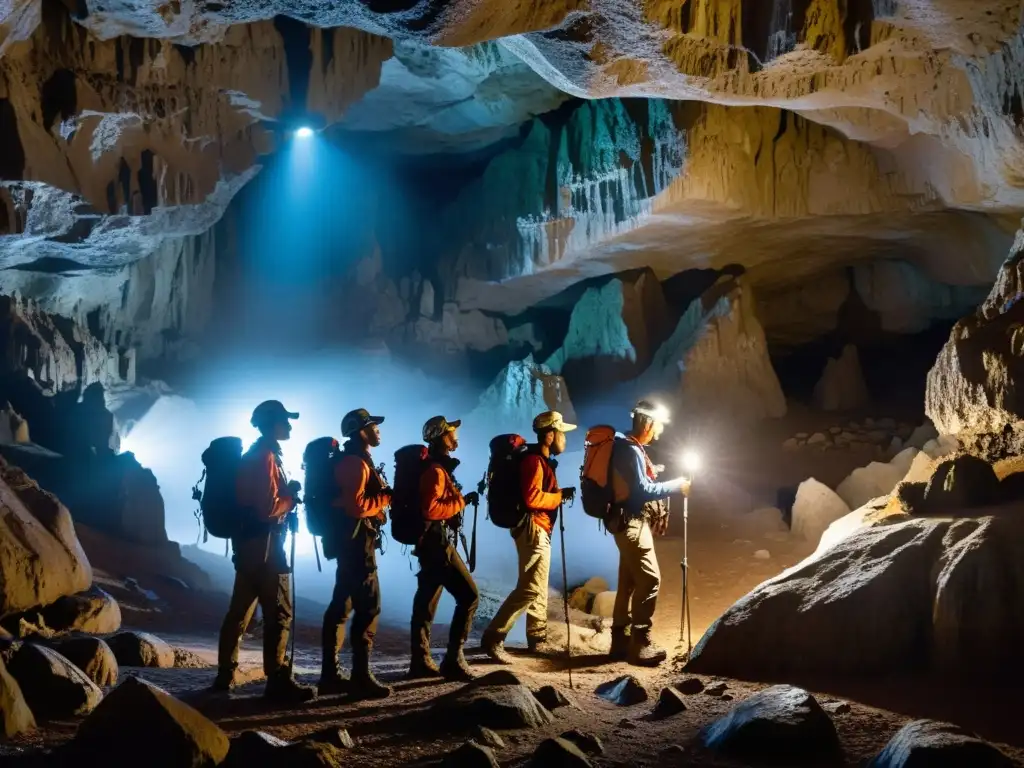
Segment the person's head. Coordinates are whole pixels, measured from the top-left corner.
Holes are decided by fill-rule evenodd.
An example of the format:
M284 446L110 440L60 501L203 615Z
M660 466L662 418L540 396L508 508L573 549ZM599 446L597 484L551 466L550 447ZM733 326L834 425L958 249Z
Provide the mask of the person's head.
M549 451L551 455L560 455L566 448L566 433L576 429L576 425L565 423L561 414L556 411L547 411L538 415L533 422L533 429L537 436L538 444Z
M665 426L669 421L668 411L662 406L655 405L647 400L640 400L632 411L632 434L640 444L646 445L660 438Z
M381 441L379 426L385 420L383 416L372 416L364 409L356 409L346 414L343 418L341 424L341 431L344 438L357 441L368 447L378 447Z
M438 455L446 455L455 451L458 447L457 429L461 424L461 420L448 421L444 416L434 416L424 424L422 432L423 441L427 443L431 452Z
M251 418L251 423L253 427L257 428L264 437L278 441L286 440L290 438L292 428L290 420L299 419L299 414L295 412L289 412L279 400L268 400L259 404L254 411Z

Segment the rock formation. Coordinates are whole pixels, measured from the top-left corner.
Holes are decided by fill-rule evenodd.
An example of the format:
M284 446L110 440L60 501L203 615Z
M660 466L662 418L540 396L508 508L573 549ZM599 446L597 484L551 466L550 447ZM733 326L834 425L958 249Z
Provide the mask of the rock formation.
M502 425L502 429L519 432L530 436L533 417L546 410L555 410L561 413L566 422L575 423L576 416L563 378L553 374L547 366L535 363L531 354L525 360L512 362L505 366L481 397L478 405L466 419L468 424Z
M814 389L813 398L814 405L821 410L830 411L853 410L866 404L869 396L860 365L856 347L848 344L843 349L839 358L830 358L819 380Z

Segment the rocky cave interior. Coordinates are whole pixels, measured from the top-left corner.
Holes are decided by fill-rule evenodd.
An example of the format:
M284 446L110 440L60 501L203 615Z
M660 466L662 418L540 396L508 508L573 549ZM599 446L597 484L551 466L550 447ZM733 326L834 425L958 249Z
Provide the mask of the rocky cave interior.
M182 751L159 766L271 763L396 765L445 760L460 764L747 765L769 758L825 765L933 765L1019 765L1024 755L1019 727L1024 585L1020 512L1024 402L1020 401L1024 187L1024 3L1007 0L277 0L273 2L18 0L0 4L0 299L5 327L0 385L0 757L55 766L76 751L125 766L180 714L165 698L172 693L209 717L175 732ZM301 413L284 465L301 477L301 448L358 406L387 416L380 460L419 437L420 424L435 412L463 418L460 473L466 485L485 472L487 440L501 432L529 433L532 416L552 407L583 427L609 422L624 430L637 397L666 403L675 418L651 456L672 466L683 447L699 451L704 463L689 500L695 653L652 673L604 665L617 567L615 544L578 510L566 509L567 583L553 562L551 617L576 660L527 661L492 687L515 702L518 688L577 681L565 707L494 723L446 691L458 728L425 735L394 712L434 706L429 690L407 689L380 707L326 701L279 722L246 693L229 705L204 700L233 573L221 540L202 538L191 495L204 447L220 434L254 437L247 415L258 401L276 397ZM381 675L399 680L414 581L410 559L394 544L382 559ZM299 535L296 669L311 675L318 664L320 618L333 584L333 564L320 569L311 536ZM515 580L515 550L480 510L479 631ZM663 577L656 626L664 644L677 645L683 524L678 511L658 549ZM610 703L594 686L623 673L640 694L663 689L656 707ZM573 433L559 471L563 485L576 484L585 428ZM258 622L242 654L255 690L260 677ZM139 706L155 710L130 738L117 731ZM487 724L504 733L507 745L475 732ZM162 687L114 687L119 675Z

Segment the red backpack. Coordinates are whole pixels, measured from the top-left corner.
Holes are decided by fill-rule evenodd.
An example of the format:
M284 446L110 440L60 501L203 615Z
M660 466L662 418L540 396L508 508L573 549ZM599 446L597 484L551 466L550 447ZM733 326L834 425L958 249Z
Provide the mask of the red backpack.
M615 500L612 481L612 463L615 445L619 437L614 428L607 425L599 425L589 429L585 437L584 460L581 470L580 489L583 509L587 515L605 521Z

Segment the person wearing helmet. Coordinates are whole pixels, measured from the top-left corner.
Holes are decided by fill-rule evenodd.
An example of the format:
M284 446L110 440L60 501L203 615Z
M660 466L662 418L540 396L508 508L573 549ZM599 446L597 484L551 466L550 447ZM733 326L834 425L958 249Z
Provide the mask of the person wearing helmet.
M656 470L644 448L660 437L668 420L667 410L641 399L632 410L632 429L625 439L616 442L612 460L612 483L614 498L612 513L605 525L613 535L620 554L618 583L613 611L612 640L609 656L616 661L626 660L638 666L656 666L667 658L666 651L654 645L651 636L653 619L660 585L660 572L654 547L654 535L663 535L667 528L667 506L662 502L675 492L688 493L689 483L683 478L658 483Z
M381 443L379 426L385 417L372 415L363 408L346 413L341 423L341 431L345 442L340 460L335 464L334 475L338 495L332 506L339 508L329 535L324 537L324 556L337 558L336 581L331 601L324 615L322 635L323 651L321 676L318 687L319 695L350 694L358 698L387 698L392 690L378 681L370 670L369 659L381 610L381 601L376 558L376 552L380 529L386 520L386 509L391 501L391 491L374 466L369 452ZM346 622L352 613L352 676L350 680L344 677L338 667L338 653L343 644Z
M232 539L233 558L236 574L231 600L220 633L218 653L218 674L214 684L214 690L228 691L234 683L241 637L249 623L258 601L264 618L263 662L266 678L265 697L288 704L308 701L317 695L311 687L299 684L292 678L287 661L287 649L293 610L291 595L291 576L285 548L289 520L298 502L299 484L287 480L281 460L281 442L289 439L291 434L290 420L298 419L299 413L290 412L277 400L262 402L252 413L251 424L259 430L260 436L243 456L237 484L238 504L246 518L242 534Z
M477 587L466 565L456 550L453 537L461 523L461 514L467 505L477 504L479 497L475 491L464 495L453 474L460 461L450 456L458 447L457 429L461 424L460 420L448 421L442 416L435 416L423 424L422 437L428 448L428 465L420 477L419 491L420 509L427 527L414 551L419 561L418 587L414 597L411 632L412 658L409 674L410 679L443 677L448 680L467 681L474 678L465 660L463 649L478 605L479 595ZM442 589L447 589L455 600L456 605L450 627L447 651L440 668L432 661L430 650L431 628Z
M561 414L555 411L546 411L535 418L532 425L538 441L529 447L519 466L521 499L528 513L520 526L511 530L518 554L519 569L517 585L495 614L482 638L482 648L493 660L506 665L514 662L503 647L505 639L521 615L527 613L526 635L529 653L545 653L546 647L551 535L562 500L572 500L575 488L560 488L556 477L557 457L566 448L566 433L576 429L576 425L565 423Z

